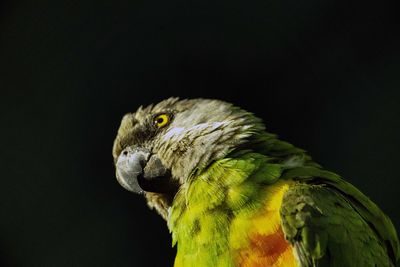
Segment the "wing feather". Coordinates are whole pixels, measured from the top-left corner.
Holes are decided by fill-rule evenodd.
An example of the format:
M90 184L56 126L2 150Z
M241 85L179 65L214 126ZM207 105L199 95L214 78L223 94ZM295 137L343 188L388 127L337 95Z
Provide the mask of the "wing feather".
M396 259L392 259L386 243L375 229L383 227L367 220L365 214L360 214L357 207L361 203L354 203L354 199L350 199L340 190L326 183L311 184L302 182L298 182L289 189L284 195L281 210L282 227L286 238L295 248L296 255L302 267L315 266L330 266L335 267L358 266L362 267L374 266L385 267L395 266ZM389 242L398 243L396 237Z

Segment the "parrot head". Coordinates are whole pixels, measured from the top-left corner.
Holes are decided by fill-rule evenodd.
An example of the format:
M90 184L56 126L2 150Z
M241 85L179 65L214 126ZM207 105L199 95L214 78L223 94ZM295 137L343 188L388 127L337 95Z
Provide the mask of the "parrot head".
M214 161L223 157L242 144L253 134L263 130L262 124L258 118L247 112L224 101L203 99L180 100L176 98L170 98L157 104L139 108L136 112L126 114L123 118L113 145L113 155L117 180L126 189L135 193L144 194L150 207L155 208L163 218L167 219L167 211L171 204L176 193L188 183L192 174L200 171Z

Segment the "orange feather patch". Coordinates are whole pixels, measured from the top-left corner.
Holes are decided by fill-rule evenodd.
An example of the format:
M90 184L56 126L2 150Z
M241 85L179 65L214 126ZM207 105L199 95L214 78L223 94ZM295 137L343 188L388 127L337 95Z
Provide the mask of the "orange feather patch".
M277 232L273 234L267 235L256 234L250 238L250 242L249 247L241 251L240 253L242 256L239 262L239 266L265 267L266 266L276 267L285 266L296 266L295 260L293 254L292 249L289 243L285 240L284 235L280 227Z
M259 213L254 215L250 220L248 227L249 232L246 244L242 243L236 251L236 260L237 266L246 267L263 267L267 266L274 267L293 267L297 266L297 261L294 256L292 247L285 238L281 226L280 214L279 212L282 201L283 194L288 190L290 184L282 182L278 183L269 187L266 191L266 195L264 208Z

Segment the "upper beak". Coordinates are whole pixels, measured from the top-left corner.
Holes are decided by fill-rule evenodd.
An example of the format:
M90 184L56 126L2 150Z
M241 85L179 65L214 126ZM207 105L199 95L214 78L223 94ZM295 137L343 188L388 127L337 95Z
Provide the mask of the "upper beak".
M147 150L143 149L132 149L130 146L122 151L117 160L116 167L116 176L119 183L126 189L133 192L138 193L143 193L143 189L140 187L137 177L143 173L143 169L146 164L150 154Z
M118 182L126 189L135 193L144 193L145 191L152 192L165 192L169 187L170 181L167 169L163 165L160 159L155 155L150 153L150 151L146 149L138 147L128 147L123 150L119 156L116 163L116 174Z

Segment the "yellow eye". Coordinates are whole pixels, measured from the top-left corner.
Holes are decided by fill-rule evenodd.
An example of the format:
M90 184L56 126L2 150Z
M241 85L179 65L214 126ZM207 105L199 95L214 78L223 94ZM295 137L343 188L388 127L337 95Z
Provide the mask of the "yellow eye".
M161 114L157 116L154 119L154 124L159 128L163 127L167 125L170 119L168 115L166 114Z

